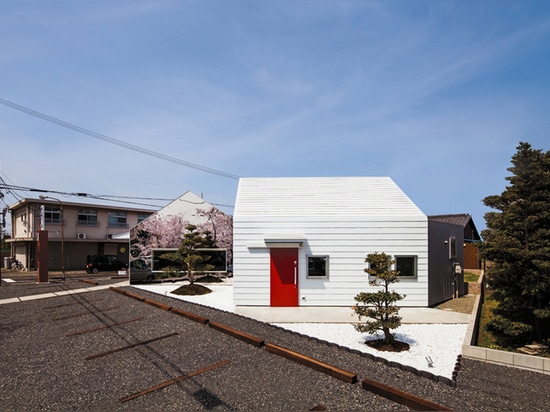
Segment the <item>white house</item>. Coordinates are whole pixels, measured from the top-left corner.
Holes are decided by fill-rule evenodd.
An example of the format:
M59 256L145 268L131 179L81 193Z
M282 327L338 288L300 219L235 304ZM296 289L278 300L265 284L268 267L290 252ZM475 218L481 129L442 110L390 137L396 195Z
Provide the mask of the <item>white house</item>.
M291 178L240 178L235 207L233 232L234 272L234 302L236 306L350 306L355 303L354 298L361 291L374 291L365 272L367 253L382 252L391 255L402 275L399 283L392 285L397 292L407 295L401 305L423 307L428 306L428 218L389 177L323 177Z
M130 229L130 263L129 270L131 283L142 281L150 281L165 274L162 268L163 263L159 257L168 250L176 249L180 246L183 234L186 230L187 225L192 224L202 230L209 230L219 246L218 250L213 248L211 253L220 252L215 256L217 265L213 271L227 273L227 256L230 256L232 237L232 219L208 202L191 191L188 191L181 196Z

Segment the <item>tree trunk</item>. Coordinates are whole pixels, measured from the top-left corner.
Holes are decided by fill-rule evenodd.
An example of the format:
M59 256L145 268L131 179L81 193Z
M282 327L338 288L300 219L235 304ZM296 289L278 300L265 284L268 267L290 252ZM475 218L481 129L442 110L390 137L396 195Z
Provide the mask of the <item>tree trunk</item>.
M387 327L383 327L384 337L384 343L389 344L393 341L393 336L391 333L389 328Z

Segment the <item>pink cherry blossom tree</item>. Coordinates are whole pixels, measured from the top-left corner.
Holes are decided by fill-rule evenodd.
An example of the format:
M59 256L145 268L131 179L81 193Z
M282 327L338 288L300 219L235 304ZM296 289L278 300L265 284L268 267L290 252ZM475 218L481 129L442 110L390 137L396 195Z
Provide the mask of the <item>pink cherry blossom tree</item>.
M228 263L232 262L233 236L233 218L214 207L213 207L207 211L197 210L197 215L205 217L207 220L203 223L197 226L201 232L210 232L216 247L226 249L227 251L227 257Z
M158 248L179 248L185 228L190 223L181 217L176 215L162 216L155 214L142 221L138 226L132 229L130 241L131 254L134 259L141 259L145 261L150 265L151 255L151 250Z

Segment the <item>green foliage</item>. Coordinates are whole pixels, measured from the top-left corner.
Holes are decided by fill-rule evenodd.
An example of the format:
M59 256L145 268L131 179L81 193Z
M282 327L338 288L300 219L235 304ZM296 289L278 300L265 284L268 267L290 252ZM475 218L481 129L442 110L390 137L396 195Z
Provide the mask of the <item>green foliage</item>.
M478 331L477 345L481 347L486 347L495 349L497 348L502 349L503 344L500 338L487 327L487 324L495 317L494 312L498 306L498 302L493 298L491 289L487 289L484 293L484 300L482 305Z
M197 275L212 269L214 266L208 263L211 257L201 253L198 249L212 248L215 247L215 243L209 231L199 232L196 226L191 224L186 226L186 232L179 247L176 251L163 254L160 257L174 262L186 272L190 284L193 284Z
M529 333L532 332L532 326L524 323L518 322L514 322L500 316L494 316L487 324L488 330L494 332L499 333L505 335L509 337L518 338L522 338Z
M528 143L521 142L512 158L513 167L507 168L513 175L505 178L510 184L501 194L486 197L483 201L485 205L496 210L485 214L487 229L482 232L484 241L480 246L481 257L493 263L487 272L488 285L494 292L494 298L499 302L498 309L499 320L492 323L492 327L511 337L538 340L548 336L550 332L550 153L532 149Z
M467 282L477 282L479 279L479 274L474 273L466 271L464 273L464 281Z
M394 262L384 253L369 254L365 260L369 264L365 271L373 278L369 281L369 285L382 288L375 292L361 292L354 298L357 303L352 308L355 314L357 314L360 320L364 317L372 319L363 324L356 324L355 329L360 332L364 332L372 334L381 331L384 333L384 339L385 343L391 343L394 339L391 329L398 328L401 324L401 318L398 314L399 309L395 303L406 297L389 289L391 284L399 282L399 272L390 269Z

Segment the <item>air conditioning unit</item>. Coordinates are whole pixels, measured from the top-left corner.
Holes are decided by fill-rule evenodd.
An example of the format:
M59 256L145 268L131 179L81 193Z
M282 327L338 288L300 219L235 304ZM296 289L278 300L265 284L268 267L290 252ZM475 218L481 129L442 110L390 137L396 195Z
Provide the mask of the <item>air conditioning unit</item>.
M77 236L78 239L86 239L86 234L84 233L78 233Z

